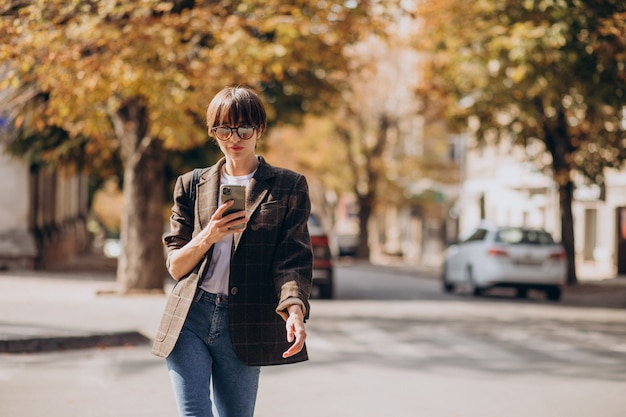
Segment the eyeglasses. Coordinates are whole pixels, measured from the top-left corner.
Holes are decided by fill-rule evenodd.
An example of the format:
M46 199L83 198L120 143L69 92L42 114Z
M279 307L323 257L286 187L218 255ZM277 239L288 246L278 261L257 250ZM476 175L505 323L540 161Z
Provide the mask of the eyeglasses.
M244 125L233 128L226 126L221 126L213 127L211 130L219 140L225 141L230 139L234 131L236 131L239 138L243 140L247 140L251 138L254 134L254 130L256 129L256 126L250 126Z

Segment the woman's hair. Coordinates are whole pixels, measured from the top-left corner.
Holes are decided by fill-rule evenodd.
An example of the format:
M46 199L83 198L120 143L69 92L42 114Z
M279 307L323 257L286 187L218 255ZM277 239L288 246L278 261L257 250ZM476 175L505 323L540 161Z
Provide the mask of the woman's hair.
M209 135L212 135L211 128L224 125L235 126L242 124L246 124L257 127L259 132L264 132L266 125L266 112L264 104L256 93L252 90L245 87L236 86L234 87L227 87L218 92L209 105L207 111L207 127L209 131Z

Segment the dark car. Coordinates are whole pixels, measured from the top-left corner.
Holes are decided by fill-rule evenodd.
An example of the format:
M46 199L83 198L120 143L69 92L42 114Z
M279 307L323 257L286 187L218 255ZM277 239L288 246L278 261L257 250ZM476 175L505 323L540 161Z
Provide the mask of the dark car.
M311 214L308 222L308 226L313 252L313 285L319 289L319 297L323 299L332 299L334 294L334 281L333 283L334 274L331 251L329 245L329 238L316 215Z

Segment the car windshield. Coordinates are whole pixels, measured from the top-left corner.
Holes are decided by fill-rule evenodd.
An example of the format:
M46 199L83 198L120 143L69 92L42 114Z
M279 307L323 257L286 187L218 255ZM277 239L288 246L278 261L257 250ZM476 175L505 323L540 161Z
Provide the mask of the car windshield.
M544 231L540 230L513 228L506 229L503 229L498 232L495 239L498 242L506 244L519 244L542 245L551 245L555 243L550 234Z

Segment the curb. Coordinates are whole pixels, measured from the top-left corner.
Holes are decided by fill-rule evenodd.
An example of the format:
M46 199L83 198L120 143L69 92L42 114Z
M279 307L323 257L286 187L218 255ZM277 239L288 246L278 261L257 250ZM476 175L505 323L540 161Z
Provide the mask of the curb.
M80 336L39 337L5 340L0 340L0 353L9 353L13 354L28 353L38 353L69 350L131 346L143 345L149 343L150 339L135 331L123 332L96 334Z

